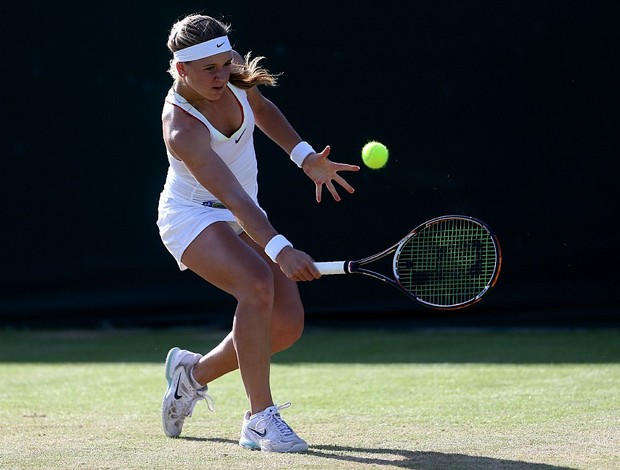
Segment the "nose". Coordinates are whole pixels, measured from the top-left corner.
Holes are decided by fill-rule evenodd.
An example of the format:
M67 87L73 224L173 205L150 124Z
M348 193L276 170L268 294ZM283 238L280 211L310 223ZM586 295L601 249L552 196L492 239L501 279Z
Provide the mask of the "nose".
M215 75L215 79L219 81L225 81L227 78L227 71L222 68L218 70Z

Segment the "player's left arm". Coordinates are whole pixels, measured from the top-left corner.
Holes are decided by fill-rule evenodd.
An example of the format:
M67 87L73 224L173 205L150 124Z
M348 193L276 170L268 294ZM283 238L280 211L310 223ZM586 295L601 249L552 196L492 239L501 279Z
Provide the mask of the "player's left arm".
M265 97L257 88L253 87L247 91L248 99L254 113L257 126L289 155L293 149L302 139L276 105ZM316 200L320 203L323 185L327 187L333 198L337 201L341 199L334 185L335 181L349 193L353 193L354 189L337 172L342 171L359 171L359 166L333 162L327 158L330 154L331 148L327 145L321 152L309 154L302 163L302 168L308 177L312 179L316 187Z

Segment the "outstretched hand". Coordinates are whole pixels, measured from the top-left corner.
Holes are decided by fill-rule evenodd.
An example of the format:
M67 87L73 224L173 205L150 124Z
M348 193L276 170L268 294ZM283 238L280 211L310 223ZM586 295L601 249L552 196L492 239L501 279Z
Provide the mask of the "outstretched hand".
M326 146L322 152L308 155L303 162L302 168L306 175L314 181L316 189L316 201L320 203L323 189L323 185L325 185L336 202L341 200L334 183L336 183L346 190L350 194L354 193L354 189L347 183L348 182L337 173L340 171L357 171L361 168L356 165L345 164L333 162L327 158L331 150L330 146Z

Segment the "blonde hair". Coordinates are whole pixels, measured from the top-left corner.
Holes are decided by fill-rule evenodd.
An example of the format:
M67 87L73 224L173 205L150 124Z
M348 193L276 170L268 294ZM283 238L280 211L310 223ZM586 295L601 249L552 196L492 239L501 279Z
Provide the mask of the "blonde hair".
M192 14L176 22L171 29L167 43L168 49L173 53L180 50L221 36L227 36L231 29L231 26L209 16L198 14ZM242 89L247 89L257 85L266 85L275 86L277 82L277 76L260 66L260 61L265 58L263 56L252 58L249 52L243 59L243 63L237 63L233 61L233 66L230 77L230 83ZM179 79L178 73L176 69L176 59L172 58L168 71L175 80Z

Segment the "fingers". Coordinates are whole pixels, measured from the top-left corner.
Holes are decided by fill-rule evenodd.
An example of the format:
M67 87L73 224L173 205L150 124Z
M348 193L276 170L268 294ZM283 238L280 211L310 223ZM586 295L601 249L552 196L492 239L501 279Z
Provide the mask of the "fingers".
M347 164L339 163L335 163L336 167L336 171L350 171L354 172L360 170L360 166L356 165Z
M342 200L341 199L335 187L331 181L330 181L326 183L326 185L328 189L335 201L339 202Z
M310 281L321 278L321 274L314 263L315 262L311 262L301 276L299 276L301 281Z
M331 148L328 144L319 155L324 158L327 158L329 155L331 151Z
M355 172L360 170L360 166L333 162L327 159L331 152L331 148L328 144L321 152L316 154L319 157L312 161L312 164L304 169L310 178L314 180L315 184L315 197L318 204L322 199L323 185L325 185L333 198L336 202L340 202L341 198L336 189L334 182L341 186L351 195L355 192L353 187L343 178L337 173L340 171Z
M335 201L340 203L341 198L335 186L332 181L328 181L324 183L318 183L317 182L315 186L316 190L316 199L317 203L321 203L323 184L325 185ZM334 181L346 190L349 194L353 194L355 191L353 187L343 178L337 175L334 177Z
M282 260L280 267L286 276L291 280L297 282L311 281L320 278L321 274L314 262L307 254L299 251L292 254L296 257L286 260Z
M287 277L293 281L298 282L307 282L312 281L321 277L320 273L315 274L309 271L307 272L303 272L297 273L287 276Z
M342 187L350 194L353 194L355 191L353 187L343 178L338 175L337 175L335 179L336 182Z

